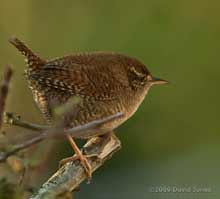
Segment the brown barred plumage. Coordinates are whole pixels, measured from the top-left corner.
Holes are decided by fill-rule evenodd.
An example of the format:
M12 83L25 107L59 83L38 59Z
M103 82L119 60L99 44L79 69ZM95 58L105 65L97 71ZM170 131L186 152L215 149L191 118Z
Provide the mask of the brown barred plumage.
M13 38L9 40L26 58L26 62L28 66L26 70L26 75L35 100L48 123L54 120L52 111L54 104L59 105L65 104L71 97L76 96L81 98L80 103L72 107L73 114L68 115L68 118L64 118L68 121L69 128L109 116L118 112L123 112L124 116L115 120L105 124L101 127L99 132L91 132L88 134L76 135L76 137L86 138L107 132L114 129L133 115L143 100L149 89L154 84L168 83L164 80L153 78L143 63L137 60L121 54L113 53L100 52L71 55L47 61L43 60L36 55L17 38Z

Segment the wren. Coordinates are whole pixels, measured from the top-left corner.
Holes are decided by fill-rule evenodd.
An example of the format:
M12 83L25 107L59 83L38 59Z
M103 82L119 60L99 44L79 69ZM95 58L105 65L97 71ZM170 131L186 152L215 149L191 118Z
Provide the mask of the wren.
M53 121L54 117L53 113L54 103L55 101L57 106L65 104L70 99L75 96L80 98L80 102L72 107L71 107L73 114L68 114L68 118L65 118L69 128L75 127L81 125L113 115L119 112L123 112L123 116L114 120L101 125L99 131L90 131L77 134L74 134L73 138L88 138L105 134L111 132L134 114L144 99L152 85L169 83L165 80L153 77L145 65L136 59L118 53L100 52L76 54L50 60L45 60L39 57L35 54L21 41L14 37L9 40L24 56L27 66L25 72L29 86L33 94L34 99L48 124ZM71 135L67 135L67 137L83 165L88 176L91 177L91 169L89 164L76 145ZM67 162L73 158L66 158Z

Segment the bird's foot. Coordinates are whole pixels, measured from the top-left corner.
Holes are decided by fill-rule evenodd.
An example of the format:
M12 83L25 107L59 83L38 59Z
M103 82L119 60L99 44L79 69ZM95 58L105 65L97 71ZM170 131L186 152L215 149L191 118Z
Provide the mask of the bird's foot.
M80 154L82 155L76 155L62 159L59 163L59 167L61 167L65 164L69 162L76 161L74 160L79 160L83 167L88 178L88 182L90 182L92 177L92 169L90 163L88 162L88 158L97 157L97 155L96 154L86 155Z

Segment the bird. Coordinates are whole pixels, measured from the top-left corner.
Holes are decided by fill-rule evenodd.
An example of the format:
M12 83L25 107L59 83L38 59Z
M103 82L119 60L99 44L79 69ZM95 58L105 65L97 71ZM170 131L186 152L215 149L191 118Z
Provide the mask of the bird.
M168 84L168 81L163 79L154 77L143 63L137 59L120 53L108 52L95 52L74 54L47 60L43 59L36 54L19 39L14 36L9 39L10 43L16 47L25 58L26 65L25 74L30 90L32 91L33 97L47 123L53 122L55 116L53 111L54 105L59 106L63 105L69 101L72 97L80 97L80 102L69 107L67 111L71 112L65 116L66 128L71 128L108 117L119 112L124 115L114 119L101 125L98 129L71 135L67 133L66 136L72 147L76 155L68 158L63 159L63 164L74 159L79 159L88 177L92 177L91 167L87 159L75 143L75 138L86 139L96 136L106 135L111 132L131 117L135 113L147 94L150 88L154 85Z

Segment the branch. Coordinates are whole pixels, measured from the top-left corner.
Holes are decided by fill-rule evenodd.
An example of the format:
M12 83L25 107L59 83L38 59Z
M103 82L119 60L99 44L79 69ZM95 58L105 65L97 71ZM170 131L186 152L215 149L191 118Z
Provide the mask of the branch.
M63 166L46 182L41 187L30 199L39 199L60 198L64 198L68 195L69 196L71 192L78 188L78 187L83 181L87 179L87 175L85 173L83 168L77 159L75 161L67 163ZM107 140L107 136L101 137L97 137L93 138L86 143L83 148L83 151L85 151L85 154L89 156L98 155L93 157L87 158L90 164L93 172L103 165L106 160L111 158L112 155L122 147L119 140L113 133Z
M2 82L0 86L0 129L2 125L2 123L3 113L5 108L6 100L8 94L10 79L11 81L12 71L12 70L10 66L8 66L5 68L4 75Z
M60 126L62 127L52 127L42 132L38 135L28 140L23 143L13 146L13 148L5 152L0 152L0 163L4 162L9 156L13 155L18 152L34 145L42 141L47 138L51 138L62 137L65 135L64 132L64 127ZM123 114L119 112L114 115L98 120L93 121L83 125L76 126L76 127L65 130L65 133L68 133L74 137L74 136L87 131L94 130L98 130L99 126L107 122L109 122L113 120L122 116ZM22 127L29 128L32 124L26 122L28 125ZM25 122L18 120L17 120L21 124ZM14 124L13 121L12 124Z

